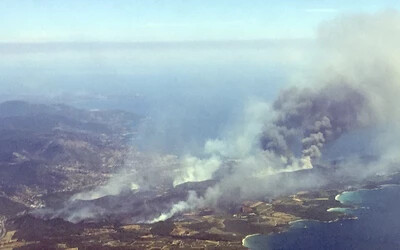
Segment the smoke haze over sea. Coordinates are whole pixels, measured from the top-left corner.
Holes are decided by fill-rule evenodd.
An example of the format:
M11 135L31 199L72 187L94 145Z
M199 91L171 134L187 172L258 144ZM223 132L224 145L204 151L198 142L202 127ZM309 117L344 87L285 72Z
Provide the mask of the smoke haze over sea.
M212 179L216 182L203 193L189 192L187 198L169 205L165 211L158 212L146 222L165 220L180 212L206 207L220 207L231 201L262 197L267 193L273 196L305 188L316 188L328 183L324 176L311 175L306 179L286 179L279 191L273 187L282 181L278 174L310 169L317 165L329 166L330 161L340 159L342 168L335 178L346 176L361 178L398 169L398 146L400 113L395 107L399 105L400 83L399 33L400 15L395 10L372 14L340 15L330 21L322 22L315 32L315 38L204 42L106 43L88 43L0 44L2 55L0 60L2 100L24 98L34 101L61 102L92 109L119 108L143 115L146 119L138 128L138 134L132 144L142 151L176 155L175 169L171 170L170 188L186 182L198 182ZM72 197L66 210L55 212L56 216L82 219L103 214L101 209L91 207L67 210L76 205L75 201L94 194L95 198L119 194L128 189L151 189L141 185L147 174L133 169L128 157L126 166L104 186ZM376 161L362 165L362 157L371 154ZM360 147L362 141L369 141L368 145Z

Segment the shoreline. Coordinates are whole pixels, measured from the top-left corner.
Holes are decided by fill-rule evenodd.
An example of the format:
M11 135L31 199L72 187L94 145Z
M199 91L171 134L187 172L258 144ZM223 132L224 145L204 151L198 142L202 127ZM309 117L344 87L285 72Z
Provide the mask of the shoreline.
M263 248L263 246L268 246L275 243L269 240L282 237L287 239L292 232L302 234L324 225L318 222L331 223L335 227L343 221L356 218L357 213L346 213L346 208L357 209L363 204L351 206L351 200L364 199L364 195L349 195L343 198L340 196L347 193L365 190L381 189L394 183L400 183L400 174L383 180L349 184L332 185L318 188L294 191L270 198L266 197L242 202L234 207L232 211L215 211L211 209L199 210L182 215L174 219L152 224L135 224L131 222L124 224L118 224L107 222L89 222L78 225L59 220L45 220L27 215L21 215L7 223L8 229L17 231L17 240L26 246L30 240L36 240L32 247L40 248L43 244L50 244L56 248L58 244L66 244L70 247L78 247L82 248L93 246L93 242L102 241L97 245L108 246L108 242L112 242L113 246L124 248L146 249L157 246L161 248L166 245L180 246L188 248L195 247L202 249L208 248L233 249ZM39 234L31 229L38 223L49 230L45 230ZM334 208L344 209L337 212L327 211ZM380 191L373 191L373 195L379 195ZM302 227L308 227L306 232ZM366 192L365 199L369 196Z
M313 220L301 219L296 219L298 220L291 221L287 224L290 225L290 226L296 223L308 221L312 221Z
M254 236L262 235L267 236L268 236L272 234L280 234L286 232L291 228L297 223L305 222L309 222L313 221L323 223L332 223L337 222L343 220L354 219L358 219L358 217L345 217L341 218L339 217L333 220L327 221L312 219L308 219L302 218L298 219L288 222L288 227L286 230L282 230L278 232L267 234L260 234L262 233L252 234L248 235L242 239L242 245L246 248L245 244L246 240ZM379 188L372 188L370 189L366 188L362 188L354 190L337 190L338 193L335 195L334 199L344 206L348 205L349 204L345 204L341 201L340 200L340 196L346 193L355 192L357 192L363 190L367 190L382 189L384 185L394 185L398 186L400 184L385 184L383 185L379 185ZM342 215L350 215L344 210L353 209L349 207L331 207L326 210L327 213L331 213L334 212L338 213ZM332 210L336 209L339 211L334 211Z
M263 235L259 233L255 233L257 234L252 234L248 235L242 239L242 246L246 247L245 244L246 240L251 237L259 235Z
M286 232L292 228L294 224L301 222L316 221L316 222L325 223L331 223L338 222L342 220L354 220L358 219L357 215L352 217L344 217L329 221L325 221L312 219L301 219L303 218L298 219L288 222L289 229L285 230L284 230L277 232L266 234L262 234L260 233L247 235L247 236L243 238L242 243L242 244L245 248L245 241L254 236L264 235L265 236L269 236L273 234L280 234ZM344 206L349 205L344 203L340 200L340 196L347 193L366 191L380 190L385 188L388 187L396 186L400 186L400 184L383 184L379 185L378 183L377 187L371 188L367 188L363 187L358 189L350 190L345 190L341 191L337 190L339 192L335 197L334 199L339 202ZM337 212L338 213L346 215L350 215L344 210L360 209L360 207L334 207L327 209L327 213ZM336 209L339 211L334 211L332 210Z
M353 218L342 218L338 217L333 220L326 221L315 219L300 218L288 222L287 225L280 230L276 232L273 232L266 234L259 233L246 235L242 240L242 246L248 248L244 245L246 245L246 240L247 240L252 237L261 235L266 236L268 236L274 234L279 234L284 233L291 229L296 223L306 222L313 221L325 223L329 223L336 222L342 219L355 219ZM338 192L335 196L334 199L342 204L344 204L338 200L338 199L343 192L348 192L346 191L335 190ZM347 213L341 212L337 212L340 214L344 215ZM348 209L347 207L343 207L343 209ZM326 213L330 213L332 212L326 211ZM328 210L331 209L330 207Z

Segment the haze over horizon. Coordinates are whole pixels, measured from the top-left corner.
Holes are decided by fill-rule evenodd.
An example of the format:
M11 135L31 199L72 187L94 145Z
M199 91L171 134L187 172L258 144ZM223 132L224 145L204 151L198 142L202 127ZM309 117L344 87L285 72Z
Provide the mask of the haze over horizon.
M352 239L358 247L392 246L400 244L398 223L391 224L391 218L398 218L398 203L390 205L390 201L397 200L398 188L389 189L384 185L400 183L400 12L400 0L299 0L295 1L259 0L87 0L5 0L0 2L0 248L94 248L147 249L168 246L180 248L244 249L247 241L261 242L260 250L269 245L269 235L307 241L297 246L319 249L342 249L341 245L354 247ZM362 193L375 204L344 203L339 199ZM343 229L342 223L348 225L349 233L332 234L328 230ZM374 212L374 208L393 206L391 210ZM306 228L312 223L316 226L314 232ZM284 240L277 245L284 247L290 241ZM290 236L293 229L301 236Z
M187 85L210 88L220 85L240 86L239 82L260 85L265 81L267 85L274 84L276 77L283 80L278 84L285 84L307 60L312 60L312 54L309 49L315 47L316 31L327 21L344 16L395 10L400 8L398 1L391 0L379 1L314 1L293 1L289 4L279 1L253 1L250 5L239 0L201 1L168 1L160 0L138 1L71 1L27 0L17 1L0 1L0 72L2 76L0 80L0 89L7 93L30 93L45 86L53 92L73 89L77 92L89 92L93 90L87 82L98 85L109 85L120 84L121 88L109 88L105 90L115 93L119 89L123 92L130 91L138 85L179 87ZM278 88L272 86L269 91Z
M399 2L390 0L380 1L294 1L289 5L280 1L254 1L250 4L239 1L162 1L158 0L140 1L51 1L42 0L38 1L0 1L0 100L24 99L36 102L66 103L83 108L117 108L150 116L157 121L157 140L166 147L171 139L168 135L176 135L181 131L186 139L200 147L207 138L217 137L243 110L245 105L252 100L274 101L281 89L288 85L307 86L311 80L308 67L319 53L315 39L324 23L344 16L399 10ZM176 143L185 148L183 139L179 139Z
M110 1L75 1L25 0L17 2L10 0L0 2L0 20L3 25L0 28L0 41L13 43L52 42L155 42L178 41L216 41L280 39L311 38L315 37L314 30L321 22L342 14L369 13L388 9L399 8L399 1L391 0L378 1L368 0L347 1L343 0L336 1L328 0L323 1L311 0L290 1L290 3L272 0L266 1L256 0L250 4L237 0L200 1L196 0L189 1L179 0L169 1L165 0L131 1L122 0Z

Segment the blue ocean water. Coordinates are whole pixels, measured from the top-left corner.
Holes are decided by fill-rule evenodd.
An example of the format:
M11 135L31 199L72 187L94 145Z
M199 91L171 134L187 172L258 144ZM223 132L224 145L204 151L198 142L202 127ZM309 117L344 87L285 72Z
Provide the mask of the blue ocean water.
M338 197L339 201L345 204L355 204L358 209L348 209L345 211L359 218L357 219L342 220L337 222L327 223L312 221L300 221L293 224L288 232L268 236L264 235L259 235L248 237L245 241L245 246L253 250L270 249L338 249L342 250L351 249L400 249L400 186L394 185L387 185L380 189L370 190L362 190L351 192L345 192Z

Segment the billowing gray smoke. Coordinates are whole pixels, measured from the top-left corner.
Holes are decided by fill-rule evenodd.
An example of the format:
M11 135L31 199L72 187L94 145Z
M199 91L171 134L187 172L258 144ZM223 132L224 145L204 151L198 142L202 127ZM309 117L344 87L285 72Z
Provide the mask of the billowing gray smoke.
M400 95L400 15L396 12L385 12L376 14L349 16L342 16L321 26L316 44L309 53L309 65L303 66L304 75L293 74L297 77L292 87L284 90L273 104L253 101L247 108L240 123L230 126L226 135L206 143L201 158L190 155L180 157L180 163L171 173L174 185L189 182L196 182L214 178L216 184L201 193L190 192L186 201L182 200L167 205L170 208L156 213L155 217L146 219L150 222L167 219L177 213L206 206L215 206L224 202L263 197L267 194L272 196L305 188L313 188L324 185L334 178L345 178L353 175L359 178L382 172L386 169L399 170L399 161ZM311 164L323 159L325 148L361 128L384 128L382 133L373 133L373 145L380 160L371 164L365 164L357 158L347 159L342 165L342 170L334 176L327 175L317 169L313 174L291 177L286 173L306 169L301 173L310 172ZM136 179L141 179L141 172L134 170ZM226 159L230 160L234 164L226 164ZM104 195L95 193L97 198ZM87 197L86 193L78 197ZM112 190L122 190L118 187ZM104 189L98 189L102 194Z
M250 199L268 194L277 195L305 188L313 188L347 178L362 178L379 173L391 171L398 171L400 160L398 155L400 119L399 99L400 93L400 41L400 15L396 12L387 11L379 13L342 16L321 25L316 43L308 57L309 64L302 69L305 73L294 79L293 86L283 91L269 109L264 110L264 125L259 132L253 128L252 133L243 132L224 141L211 141L214 154L226 157L239 158L235 168L221 178L216 186L209 189L205 196L200 198L202 206L209 206L227 199ZM334 143L340 138L344 138L360 129L368 129L372 134L373 140L370 144L379 160L369 164L359 160L362 156L356 155L342 162L341 170L327 175L317 171L312 174L292 177L281 177L283 173L296 170L309 168L323 156L325 147ZM244 151L235 146L244 141L254 145L256 139L261 147L250 147ZM186 206L179 204L180 210L191 209L193 204L200 205L188 199ZM377 128L380 132L373 131Z
M313 161L321 156L321 150L324 145L335 140L348 131L366 126L371 123L372 110L367 96L359 90L343 83L331 84L318 89L305 89L291 88L282 92L278 99L274 102L273 109L276 113L276 117L272 123L266 125L265 130L262 135L261 142L263 149L274 152L277 154L286 155L289 159L293 157L292 152L296 152L297 147L301 146L301 151L302 157L310 157Z

